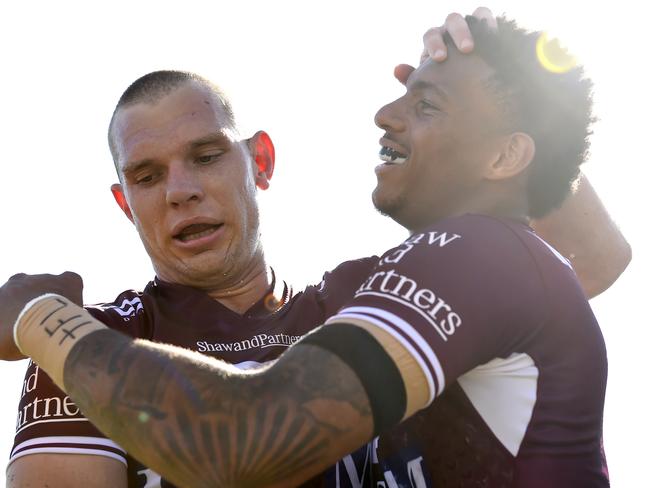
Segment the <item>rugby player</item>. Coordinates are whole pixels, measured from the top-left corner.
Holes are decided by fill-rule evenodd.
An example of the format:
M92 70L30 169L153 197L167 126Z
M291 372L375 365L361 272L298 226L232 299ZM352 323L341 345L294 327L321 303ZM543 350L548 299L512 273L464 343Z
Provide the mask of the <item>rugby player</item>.
M539 282L524 287L520 277L528 265L528 275L542 272L536 266L549 265L549 277L558 280L565 292L571 292L566 302L576 302L578 310L587 315L583 309L587 306L581 290L580 293L566 283L569 275L571 283L577 283L567 264L526 227L517 221L527 217L539 217L559 202L559 196L542 205L542 210L536 205L534 209L529 199L533 194L525 184L532 179L534 164L529 167L536 147L534 136L518 131L508 141L513 142L506 152L497 144L493 148L488 142L495 144L491 139L497 136L488 130L470 148L458 144L458 140L451 137L434 141L435 144L419 137L432 127L419 127L419 134L416 120L409 120L411 132L406 133L407 106L413 92L432 86L428 78L439 78L443 85L451 80L459 86L444 97L448 107L453 108L458 99L472 94L473 100L482 102L471 112L468 107L462 107L479 127L481 122L502 122L498 117L514 116L512 113L505 113L501 106L496 110L494 101L495 93L488 91L488 85L480 84L480 91L468 81L474 79L471 75L477 75L476 79L489 78L491 83L497 80L492 70L495 69L483 58L488 55L471 56L466 62L453 51L450 60L434 68L429 60L409 78L407 95L378 113L378 124L387 130L382 151L384 159L390 162L378 170L378 189L374 192L376 206L407 227L414 235L405 244L386 254L371 273L346 311L332 320L344 323L328 327L326 330L312 335L293 349L280 363L259 374L241 376L225 366L213 363L200 364L204 359L186 356L177 351L153 348L143 343L136 346L126 342L125 357L131 356L133 362L156 362L172 354L180 364L166 365L169 369L160 376L164 383L155 382L146 391L136 391L127 384L123 385L127 390L120 390L114 401L127 400L127 404L110 405L118 409L140 409L135 418L142 423L140 429L134 425L134 431L146 431L149 436L142 439L152 440L159 432L170 445L164 446L162 452L152 453L153 444L148 451L136 436L132 437L118 423L112 423L113 416L105 409L88 404L92 403L86 394L99 385L78 384L68 386L73 397L82 399L81 405L102 420L98 425L109 425L107 431L118 440L127 439L126 446L137 446L135 451L144 460L152 460L151 466L161 465L161 460L166 459L162 464L171 463L173 466L164 467L172 479L187 485L215 486L220 484L276 483L281 487L285 482L298 482L328 466L338 458L331 455L338 453L341 455L352 449L359 439L366 437L374 424L375 431L396 422L404 414L407 416L420 409L444 389L444 380L449 384L457 377L459 381L448 387L446 394L414 418L421 419L425 413L427 426L432 426L429 416L454 428L448 438L436 442L449 442L450 440L467 439L465 430L471 429L473 432L478 424L476 443L471 442L468 451L478 457L484 457L481 463L469 463L460 468L474 470L472 476L486 477L480 470L488 465L498 471L497 475L507 479L517 474L516 469L522 469L522 461L513 453L521 447L522 439L512 440L511 432L504 434L490 423L494 419L485 419L485 412L474 404L475 389L472 389L472 378L466 381L464 377L491 358L500 358L498 355L482 352L482 362L474 364L479 355L469 355L462 349L479 349L479 345L499 347L502 354L506 345L493 346L487 339L490 334L482 329L482 321L492 324L498 317L526 319L541 313L540 309L549 303L539 303L536 309L530 297L539 292L541 296L548 294L548 289L535 289L541 286ZM252 423L266 439L271 451L267 455L259 455L264 469L254 464L254 456L238 466L243 461L225 451L220 451L224 459L207 459L208 465L196 458L194 451L189 460L184 447L192 451L193 437L197 432L192 429L203 426L208 430L201 437L204 448L225 449L222 443L219 447L216 441L232 446L235 440L250 444L253 430L242 437L241 427L248 432L245 424L240 421L249 417L256 408L258 412L251 418L258 418L257 424ZM533 376L530 372L545 365L549 371L558 365L535 364L528 352L536 357L544 348L511 354L492 368L485 367L488 377L496 372L497 380L501 376L513 376L515 379ZM499 157L498 160L485 163L479 169L470 164L445 172L439 182L431 178L438 169L422 165L423 153L444 156L439 162L469 155L480 161L481 148L491 147ZM101 336L104 344L109 344L108 352L117 338L103 332L90 333L85 340L78 333L91 328L102 328L95 320L85 320L74 330L57 322L59 326L35 330L48 330L55 335L65 331L67 335L60 341L63 347L80 340L81 344L92 344L92 338ZM378 372L385 371L385 377L379 380L387 382L387 386L392 387L387 398L381 398L382 394L375 381L378 379L361 364L350 359L355 356L354 351L341 350L341 343L365 347L375 357ZM468 295L474 288L484 291L485 297L476 300L490 300L495 309L485 311L485 318L467 308L463 314L451 307L455 301L465 307L468 299L457 290L463 288ZM147 222L136 222L155 265L157 257L163 264L155 269L160 277L166 276L164 254L156 248L156 242L147 241L142 230L146 231ZM504 295L516 302L516 296L528 299L518 306L504 306L495 297L481 289L488 285L494 295L501 280L506 280ZM434 335L419 323L420 318L428 316L443 342L452 342L459 351L438 351ZM298 381L298 388L289 388L287 398L266 389L274 384L279 387L291 371L305 381ZM484 264L475 268L483 283L464 282L467 272L454 267L471 258ZM465 337L468 327L459 327L467 321L463 316L475 314L470 323L475 322L480 334L486 334L480 344L467 344L473 342ZM261 178L261 182L256 181L259 187L264 187L273 167L268 163L272 158L264 156L261 163L256 161L257 172L253 179ZM176 380L189 388L190 398L179 396L175 405L166 405L175 391L170 386L168 390L164 382ZM215 393L206 398L196 393L204 393L198 385L205 386L206 379L200 376L211 369L222 374L214 378ZM445 112L452 121L448 136L458 136L459 122L467 123L467 119L462 119L463 113ZM254 400L256 392L263 392L268 398L277 399L277 405L262 411ZM516 407L530 399L531 381L523 392L514 391L525 398L513 398L506 395L503 400L510 406L514 402ZM431 464L431 456L424 461L424 476L433 477L447 476L436 468L436 461ZM254 155L271 153L264 135L259 133L251 142L257 147L267 146L258 151L251 151ZM452 186L443 186L442 189L459 190L456 194L444 194L444 192L429 192L418 186L422 181L439 190L443 179ZM512 238L504 240L504 232L508 237L515 236L518 244L520 240L527 253L535 255L534 266L521 257L521 249L513 245ZM458 402L465 409L459 420L449 416L445 403ZM191 234L209 230L204 222L189 225L202 225L203 227L189 227L189 231L179 233L177 239L192 242L193 239L186 239ZM321 371L315 375L314 369L321 369L308 362L310 356L321 358L324 364L332 364L332 371ZM175 413L173 423L170 416L149 404L162 392L161 407L177 407L169 411ZM578 462L562 467L571 470L588 465L593 468L593 453L590 450L581 464ZM61 298L51 298L56 301L55 308L66 306L57 311L47 320L58 320L57 315L73 307ZM10 282L8 290L21 291L21 283L33 286L34 282L23 276ZM422 261L436 264L436 258L444 264L447 259L450 262L436 271L435 276L422 267ZM77 366L87 360L79 351L84 349L81 345L74 350L76 361L65 371L77 371ZM292 449L300 448L299 437L307 439L313 436L321 441L312 446L307 440L303 446L306 456L302 457ZM388 485L401 476L398 467L384 470ZM520 434L535 422L542 422L543 419L530 418L514 429ZM479 381L478 392L486 386L495 387L495 392L505 388L499 382ZM510 342L514 352L533 340L528 336L518 343L514 336ZM405 465L411 476L421 464L412 462L422 457L415 457L407 461ZM448 292L434 293L434 287L426 287L428 279L442 287L450 287ZM106 352L97 351L96 363L92 367L99 367L102 375L106 372L100 368ZM174 439L177 424L186 429L182 442ZM496 335L507 336L513 323L503 324L503 329L493 331ZM61 370L49 370L58 384L62 384ZM199 199L194 193L185 191L186 202L195 202ZM165 449L175 450L181 459L172 461ZM397 296L403 309L391 310L392 301ZM487 249L476 249L477 234L484 241ZM434 459L440 458L433 446L436 444L426 439ZM165 100L172 98L189 87L176 88ZM456 472L452 469L447 474L467 478L467 473ZM485 216L455 216L458 213L472 212ZM20 323L30 325L33 322L28 313ZM409 430L398 436L402 441L413 435ZM436 368L430 360L437 357L448 361L438 361L441 364ZM248 398L249 407L247 411L238 400ZM47 369L51 354L45 354L48 361L37 359ZM493 449L502 445L500 456L492 456ZM530 476L538 466L529 467L523 475ZM415 348L411 342L415 336L426 344L417 343ZM243 456L252 455L253 448L238 453ZM486 412L493 412L499 405L488 405ZM487 45L490 35L479 30ZM437 282L447 275L452 284ZM52 357L62 358L57 345ZM381 453L383 439L390 443L391 436L383 437L379 444ZM176 282L183 284L183 274L175 276ZM593 328L593 316L583 321ZM125 368L123 379L128 383L130 374ZM150 431L158 421L162 431ZM505 387L506 393L517 389L508 384ZM539 371L533 382L533 390L538 378L544 376ZM122 202L125 212L129 213L133 209ZM19 338L27 326L18 327ZM241 396L232 394L241 385ZM445 248L451 249L452 255L444 255ZM478 264L470 259L466 267ZM498 91L507 89L503 87L489 87ZM573 161L574 177L578 161ZM390 316L397 319L396 324L387 319ZM271 434L275 431L281 434L280 439ZM32 411L36 415L37 405L32 404ZM49 303L47 298L40 301L41 305ZM293 432L298 439L284 434ZM538 276L543 283L548 276ZM598 410L598 400L591 406ZM402 190L410 196L404 200ZM468 241L471 246L466 249L463 244ZM453 296L455 300L443 299L446 296ZM456 419L458 426L447 421ZM349 337L350 340L342 342L341 337ZM290 452L292 455L284 458L281 455ZM572 178L567 178L565 191ZM408 327L421 327L413 332ZM217 402L207 407L206 401ZM481 417L489 425L480 424ZM23 346L29 349L30 339ZM435 407L443 412L434 414ZM464 196L465 204L457 200ZM557 268L557 261L562 263L562 268ZM563 303L557 308L564 312ZM495 425L504 423L497 418ZM148 231L155 236L155 228ZM178 321L191 320L187 316ZM209 472L197 470L201 466ZM525 446L534 451L536 446ZM197 414L199 418L187 420ZM216 460L227 464L217 465ZM584 149L577 156L583 157ZM120 200L119 188L115 189ZM434 208L440 209L440 213L435 213ZM163 390L157 390L159 386L165 386ZM229 392L222 398L221 392ZM446 318L437 317L438 312ZM330 412L339 414L330 417ZM409 308L420 314L409 312ZM600 404L600 415L602 415L602 404ZM466 369L461 375L458 370ZM463 151L477 151L463 154ZM560 444L564 439L555 440ZM406 446L412 453L411 445ZM421 430L419 422L416 430ZM302 395L304 402L298 400ZM554 337L545 329L546 334ZM215 462L214 469L209 467ZM535 346L542 347L536 341ZM296 368L300 365L300 374ZM287 391L287 384L282 391ZM310 422L317 422L309 427ZM593 395L599 399L597 392ZM578 469L578 477L582 472ZM318 378L315 384L312 380Z
M266 189L273 172L274 158L272 143L266 134L259 133L246 143L235 142L237 129L229 102L210 82L186 73L156 71L134 82L121 97L111 124L109 142L121 183L111 188L119 205L137 226L156 269L157 278L141 292L125 291L112 302L86 308L100 321L131 336L185 347L245 368L263 364L335 312L348 299L376 262L376 257L347 263L327 274L319 287L310 286L295 298L290 287L275 276L263 258L257 232L257 212L254 188ZM132 487L172 486L129 455L90 424L71 401L36 364L30 363L25 379L18 411L17 432L7 474L8 486L34 485ZM211 168L212 158L230 162L230 171L217 174L182 172L183 167L168 175L166 203L176 215L196 210L178 203L193 176L202 179L191 188L205 215L171 226L182 228L171 245L159 240L161 210L151 199L143 202L140 187L148 187L139 174L152 168L139 165L122 168L125 137L117 133L125 120L142 124L142 133L159 125L162 118L170 119L175 129L156 138L141 140L133 147L127 148L129 159L170 161L192 141L193 147L182 155L199 167ZM338 486L348 478L353 486L369 483L369 448L362 449L353 460L351 456L310 484ZM193 232L209 231L216 214L223 220L232 248L197 263L197 239L186 238ZM472 40L463 18L452 18L451 31ZM434 29L427 34L430 49L445 50ZM206 141L215 126L221 130L220 141ZM68 274L61 279L77 289L75 277ZM192 123L183 118L191 112L199 114ZM228 152L227 156L215 155L215 143L219 152ZM196 140L203 139L203 145L197 148ZM146 104L155 99L154 108ZM212 104L206 109L204 99ZM125 193L129 191L130 207ZM206 201L212 205L206 212Z
M112 302L86 308L97 320L129 336L176 345L226 361L242 369L257 367L276 358L281 352L327 318L349 299L376 262L376 257L346 263L326 275L319 286L309 286L298 295L267 266L260 244L256 190L268 187L274 164L273 147L269 137L262 131L246 141L239 141L228 102L209 81L184 72L153 72L134 82L119 100L110 131L111 147L122 183L112 186L115 198L128 217L135 223L156 271L156 277L142 292L124 291ZM30 362L21 394L16 436L7 474L7 486L168 487L174 486L132 457L88 422L72 402L34 362ZM360 476L341 465L324 477ZM72 289L82 290L76 277L70 273L61 278ZM311 481L308 486L327 486L323 478ZM158 183L162 177L168 181L163 191Z

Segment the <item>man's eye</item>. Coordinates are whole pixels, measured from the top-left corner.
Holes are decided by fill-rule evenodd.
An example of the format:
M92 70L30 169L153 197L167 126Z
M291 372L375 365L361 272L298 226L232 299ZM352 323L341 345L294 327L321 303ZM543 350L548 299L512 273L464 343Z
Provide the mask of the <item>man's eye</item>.
M147 176L142 176L137 178L136 180L136 184L145 184L150 183L153 181L154 177L153 175L145 175Z
M437 106L426 100L421 100L418 104L420 109L425 112L436 112L440 110Z
M217 153L215 154L210 154L197 157L196 161L200 164L209 164L214 162L220 157L222 153Z

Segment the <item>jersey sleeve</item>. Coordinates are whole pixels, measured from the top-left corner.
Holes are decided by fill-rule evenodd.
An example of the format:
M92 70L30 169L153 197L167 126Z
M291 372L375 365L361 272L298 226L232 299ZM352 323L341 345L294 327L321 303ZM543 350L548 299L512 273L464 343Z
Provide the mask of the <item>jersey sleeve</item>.
M350 322L361 321L368 326L380 328L399 342L421 369L430 392L428 404L460 375L495 358L507 358L534 335L546 316L544 287L534 261L517 235L501 221L480 216L465 216L443 221L421 233L413 235L399 246L386 252L349 302L329 322L346 321Z
M333 315L348 301L360 284L368 275L377 263L379 259L376 255L368 257L347 261L340 264L332 270L325 272L320 282L317 286L308 288L314 288L316 299L323 312L324 319Z
M10 462L25 455L39 453L87 454L104 456L116 459L126 464L126 453L119 445L107 438L88 421L69 397L53 383L49 376L30 360L23 384L19 403L14 444L10 454Z

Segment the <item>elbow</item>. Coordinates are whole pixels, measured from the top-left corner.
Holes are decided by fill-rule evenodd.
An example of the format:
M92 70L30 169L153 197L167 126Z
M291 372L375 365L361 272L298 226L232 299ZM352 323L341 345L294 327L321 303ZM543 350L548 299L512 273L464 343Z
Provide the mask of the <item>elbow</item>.
M633 255L631 245L624 239L616 249L616 251L605 257L599 268L599 272L592 275L584 279L584 285L585 291L589 299L596 297L608 289L619 279L630 263Z

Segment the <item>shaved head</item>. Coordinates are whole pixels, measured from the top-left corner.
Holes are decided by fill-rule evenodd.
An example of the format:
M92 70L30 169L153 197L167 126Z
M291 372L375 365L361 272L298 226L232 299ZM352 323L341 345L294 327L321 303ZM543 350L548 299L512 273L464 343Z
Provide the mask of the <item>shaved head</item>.
M134 81L122 94L115 108L109 125L108 136L109 147L116 167L118 157L115 142L113 136L113 126L117 113L123 108L141 103L150 104L155 104L173 91L188 83L197 83L209 89L220 102L233 129L236 129L234 113L230 102L220 88L210 81L194 73L184 71L162 70L149 73Z

